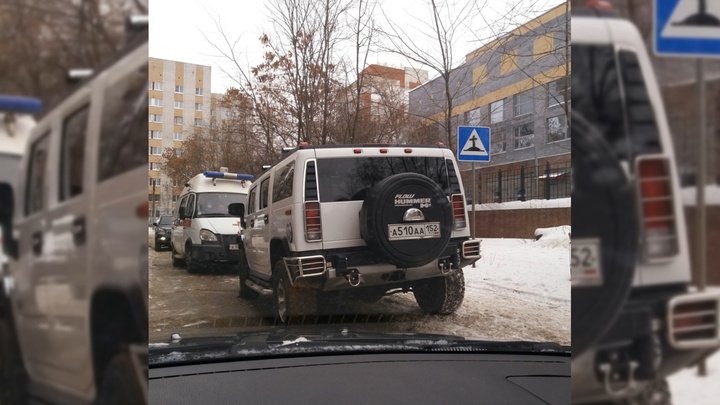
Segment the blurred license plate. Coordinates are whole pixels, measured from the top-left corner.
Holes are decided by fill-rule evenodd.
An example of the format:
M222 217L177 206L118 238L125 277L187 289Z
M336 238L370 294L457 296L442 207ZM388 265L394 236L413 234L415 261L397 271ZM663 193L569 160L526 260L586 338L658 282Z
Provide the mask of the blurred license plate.
M601 259L601 241L597 238L586 238L582 239L571 239L571 285L574 287L588 287L599 286L603 284Z
M229 250L239 250L239 244L229 244Z
M439 222L427 222L429 223L409 224L388 224L388 240L409 240L416 239L439 238L440 236Z

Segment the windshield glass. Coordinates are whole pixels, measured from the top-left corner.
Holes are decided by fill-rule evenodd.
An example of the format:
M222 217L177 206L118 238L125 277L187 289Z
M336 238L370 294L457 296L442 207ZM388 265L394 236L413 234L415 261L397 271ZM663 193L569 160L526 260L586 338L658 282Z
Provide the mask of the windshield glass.
M376 158L328 158L318 159L318 176L320 187L320 197L322 202L327 202L363 200L368 192L377 182L391 175L402 173L417 173L428 177L436 182L444 190L448 188L448 174L444 158L422 157L378 157Z
M191 350L190 338L221 339L241 336L242 353L249 353L272 341L286 352L321 349L328 340L348 342L340 350L369 350L386 334L403 334L404 339L435 333L434 343L459 339L570 344L570 153L569 34L568 7L557 4L530 18L519 18L517 27L534 27L522 36L499 31L496 38L511 55L500 55L497 46L470 45L457 55L445 78L432 68L391 67L360 61L355 72L340 70L348 64L340 55L358 55L344 48L347 22L370 17L356 2L330 2L339 23L328 24L324 10L313 2L260 1L273 20L257 30L263 58L230 66L230 70L249 65L241 88L231 88L219 95L200 87L199 71L211 74L204 67L151 58L150 97L150 169L158 172L159 213L178 213L166 251L149 249L149 335L156 348ZM207 178L202 188L187 180L206 171L219 171L226 180L252 175L246 195L225 193L246 188L213 187ZM227 214L230 203L245 203L242 219ZM424 51L439 42L410 37ZM481 25L480 13L466 13ZM399 3L381 0L378 7ZM162 5L150 11L161 16ZM181 335L177 347L172 334Z
M196 214L198 217L212 215L222 215L229 216L228 209L229 204L236 203L241 203L245 204L247 200L247 195L238 193L197 193L197 205Z
M161 216L158 222L160 226L165 225L171 225L173 221L173 217L168 215L169 216Z

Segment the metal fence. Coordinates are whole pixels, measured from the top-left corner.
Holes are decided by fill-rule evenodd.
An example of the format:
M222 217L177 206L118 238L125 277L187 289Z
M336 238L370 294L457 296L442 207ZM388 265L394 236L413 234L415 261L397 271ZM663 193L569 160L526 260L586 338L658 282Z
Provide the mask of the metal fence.
M547 163L539 166L529 165L511 168L488 168L476 169L477 203L494 203L514 201L523 201L535 199L553 199L570 197L572 185L572 168L569 163L553 164ZM467 199L472 201L472 171L467 171L462 173Z

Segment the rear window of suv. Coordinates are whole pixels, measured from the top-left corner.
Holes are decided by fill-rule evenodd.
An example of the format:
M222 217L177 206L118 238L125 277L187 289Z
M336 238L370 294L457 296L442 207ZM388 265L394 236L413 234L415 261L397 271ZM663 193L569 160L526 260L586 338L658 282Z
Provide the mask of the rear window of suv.
M442 189L447 191L449 187L447 168L445 159L440 157L374 157L364 158L323 158L317 160L320 197L320 202L332 202L364 200L369 190L378 182L392 175L411 172L425 175L437 183Z

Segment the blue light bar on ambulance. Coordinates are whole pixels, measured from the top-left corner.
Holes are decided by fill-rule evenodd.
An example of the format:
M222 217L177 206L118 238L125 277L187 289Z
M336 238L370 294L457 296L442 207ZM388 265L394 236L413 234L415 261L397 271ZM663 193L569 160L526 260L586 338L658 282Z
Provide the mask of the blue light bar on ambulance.
M0 95L0 111L7 111L21 113L37 113L42 111L42 103L39 99L28 97L4 95Z
M223 172L211 171L207 171L203 172L204 177L213 178L219 178L237 180L253 181L255 179L254 175Z

